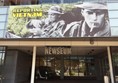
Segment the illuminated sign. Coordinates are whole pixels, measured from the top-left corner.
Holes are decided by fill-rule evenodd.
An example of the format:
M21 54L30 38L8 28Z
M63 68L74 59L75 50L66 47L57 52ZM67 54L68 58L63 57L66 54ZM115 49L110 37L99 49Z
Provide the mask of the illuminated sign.
M45 49L45 55L71 55L72 54L72 50L71 47L67 46L46 46Z

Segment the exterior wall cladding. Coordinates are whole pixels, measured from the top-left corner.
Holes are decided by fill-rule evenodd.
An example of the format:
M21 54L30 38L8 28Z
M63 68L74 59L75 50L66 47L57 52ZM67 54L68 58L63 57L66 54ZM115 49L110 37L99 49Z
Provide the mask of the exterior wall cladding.
M82 0L39 0L39 2L46 3L59 3L63 2L66 3L70 3L80 1Z
M102 1L109 2L117 2L117 0L111 0L113 1L109 0L36 0L40 3L61 3L61 2L65 3L69 3L80 2L80 1L83 2L88 1L89 2L93 2L91 1L96 2L98 1L99 3L99 1L102 2Z

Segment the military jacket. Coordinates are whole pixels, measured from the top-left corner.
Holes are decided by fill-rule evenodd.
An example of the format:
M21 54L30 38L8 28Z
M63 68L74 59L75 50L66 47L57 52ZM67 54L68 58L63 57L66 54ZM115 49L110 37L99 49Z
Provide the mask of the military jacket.
M37 30L37 34L31 36L34 38L42 38L55 37L63 37L62 31L65 25L65 22L62 20L57 21L53 22L50 22L48 18L47 19L37 20L32 20L28 23L28 27L31 27L36 29Z
M63 36L70 37L106 37L111 36L111 32L109 24L109 23L107 20L104 24L103 27L101 27L97 29L94 30L94 32L90 32L90 30L85 21L80 21L78 22L73 22L67 25L67 26L63 34L65 35Z

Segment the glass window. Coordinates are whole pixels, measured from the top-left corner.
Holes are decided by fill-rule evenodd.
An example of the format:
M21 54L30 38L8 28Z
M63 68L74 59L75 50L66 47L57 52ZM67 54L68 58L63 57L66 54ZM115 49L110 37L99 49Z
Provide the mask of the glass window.
M5 47L0 47L0 77L2 74L4 64L5 56Z
M0 21L6 21L6 19L7 15L0 15Z
M64 67L65 69L64 76L81 76L79 77L88 76L95 76L95 61L93 57L85 57L75 56L71 56L69 57L64 57Z
M5 58L5 47L0 47L0 68L1 68L1 66L4 64L4 58ZM1 69L0 69L1 70ZM1 71L0 71L1 72Z
M115 81L117 81L114 83L118 83L118 47L113 47L111 48L112 50L112 55L113 67L115 76L114 74L115 77Z
M0 52L0 64L1 66L4 62L4 58L5 54L4 52Z
M107 5L109 10L111 10L118 9L118 3L108 3Z
M109 11L109 18L118 18L118 8L117 11Z
M110 19L110 26L118 26L118 19Z
M0 21L0 29L4 29L5 28L5 24L7 23L3 22L1 23Z
M5 7L1 7L0 10L0 14L7 14L8 11L6 10L9 8Z
M111 27L111 35L114 36L118 36L118 26L116 27Z
M5 47L0 47L0 52L5 52Z
M0 38L3 38L4 36L4 29L1 30L0 28Z

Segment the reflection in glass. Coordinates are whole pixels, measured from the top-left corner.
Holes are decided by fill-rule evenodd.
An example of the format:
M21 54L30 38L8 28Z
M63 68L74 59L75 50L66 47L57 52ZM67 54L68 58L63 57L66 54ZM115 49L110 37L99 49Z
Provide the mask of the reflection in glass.
M3 71L2 73L3 70L5 57L5 47L0 47L0 75L2 78Z
M38 66L46 66L51 67L51 69L55 71L57 76L63 79L64 77L64 79L70 77L68 78L73 77L77 78L80 77L92 77L94 78L100 75L102 76L106 75L107 71L108 69L109 71L108 64L108 59L106 55L104 53L104 56L101 55L101 57L97 57L97 58L94 56L73 56L75 55L71 56L73 55L63 56L43 56L39 57L39 61L36 63L40 65Z
M94 58L92 57L83 57L75 56L71 56L69 57L65 57L64 59L64 63L65 69L64 76L81 76L79 77L84 76L95 76L95 71Z
M118 82L118 47L112 47L112 56L113 66L115 77L115 79L116 83Z

